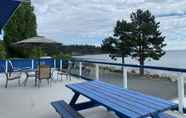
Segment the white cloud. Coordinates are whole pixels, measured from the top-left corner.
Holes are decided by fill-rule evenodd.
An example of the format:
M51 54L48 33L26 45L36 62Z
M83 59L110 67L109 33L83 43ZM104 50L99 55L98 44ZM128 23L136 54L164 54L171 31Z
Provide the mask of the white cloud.
M112 33L113 27L115 24L116 20L123 18L125 19L129 19L129 14L133 11L140 8L143 9L147 9L151 10L154 15L157 16L157 20L161 22L161 30L166 37L166 40L168 44L167 49L186 49L186 45L176 46L180 44L178 43L186 44L186 33L184 33L186 30L186 0L32 0L33 4L35 7L35 11L37 15L38 23L38 30L40 35L44 35L50 37L67 44L94 44L99 45L103 39L107 36Z

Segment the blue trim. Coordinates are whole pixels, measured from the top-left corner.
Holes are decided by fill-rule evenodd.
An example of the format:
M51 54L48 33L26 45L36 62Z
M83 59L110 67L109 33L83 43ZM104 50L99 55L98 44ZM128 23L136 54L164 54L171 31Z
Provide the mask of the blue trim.
M86 63L99 64L103 64L117 66L122 66L134 68L143 68L148 69L161 70L168 71L177 72L181 72L186 73L186 69L184 68L176 68L166 67L152 66L146 65L142 66L133 64L127 64L115 63L107 62L93 61L81 60L77 59L73 59L69 61L76 62L82 62ZM15 66L16 67L31 67L31 60L33 59L29 59L29 58L27 59L11 59L11 60ZM49 66L54 67L54 60L53 58L51 59L40 59L41 63L51 65ZM5 60L0 60L0 65L1 67L5 67ZM56 62L57 68L61 67L60 66L60 61L58 58ZM35 63L34 64L35 69L37 66L37 59L34 59ZM62 64L66 64L68 62L63 60L64 63ZM81 77L80 76L75 74L71 74L75 76L77 76ZM91 80L90 78L82 77L83 78ZM2 70L4 69L0 69L0 72L4 71Z
M0 32L6 24L14 12L21 2L22 1L16 0L1 0L0 3ZM1 35L1 32L0 33Z
M186 73L186 69L182 68L176 68L164 67L154 66L144 65L144 66L132 64L127 64L115 63L107 62L93 61L81 60L77 59L73 59L70 61L75 62L82 62L87 63L102 64L111 65L118 66L122 66L136 68L143 68L148 69L161 70L168 71L177 72L181 72Z

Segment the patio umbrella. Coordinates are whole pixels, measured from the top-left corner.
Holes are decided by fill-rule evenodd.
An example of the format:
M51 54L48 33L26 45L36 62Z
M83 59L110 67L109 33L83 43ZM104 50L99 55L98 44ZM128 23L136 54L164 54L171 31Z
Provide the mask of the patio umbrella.
M36 37L29 38L21 41L19 41L15 43L13 43L13 46L21 47L25 48L29 48L32 47L37 49L41 49L43 47L50 47L52 45L56 45L54 46L60 45L62 44L51 39L46 38L42 36L38 36ZM40 54L39 57L40 59Z
M30 38L20 41L19 41L15 43L13 43L13 46L21 47L26 48L35 47L33 48L41 49L41 47L45 47L46 45L48 47L52 45L58 46L56 45L61 45L61 43L55 41L44 37L42 36L39 36ZM39 64L38 64L40 67L40 54L39 57L39 62L38 60ZM39 67L39 71L40 73L40 69Z
M1 31L8 21L14 12L21 2L20 0L0 0L0 33L1 35Z
M54 44L62 44L51 39L46 38L42 36L36 36L38 37L34 37L26 39L25 40L19 41L13 44L16 45L29 45L27 44L36 45L45 45L49 44L47 45Z

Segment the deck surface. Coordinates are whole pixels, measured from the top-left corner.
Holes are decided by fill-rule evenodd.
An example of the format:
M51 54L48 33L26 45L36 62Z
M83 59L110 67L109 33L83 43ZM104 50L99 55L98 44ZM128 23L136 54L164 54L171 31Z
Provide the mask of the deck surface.
M47 81L43 81L41 87L39 88L35 88L34 85L34 79L30 79L26 87L22 86L23 87L18 87L17 81L14 81L10 82L8 89L4 88L5 80L3 75L0 75L0 118L60 118L60 117L55 111L50 104L51 101L61 100L62 99L68 102L70 101L73 95L73 92L69 89L65 87L66 84L70 84L75 83L82 82L85 80L74 78L73 76L72 81L67 80L61 81L54 81L52 82L52 86L50 88L47 84ZM118 118L111 112L107 112L105 108L101 107L97 107L99 108L95 108L87 110L81 111L81 114L87 118ZM83 102L87 100L86 98L82 97L81 96L79 102ZM183 117L182 115L178 118ZM22 79L22 83L23 81L25 79Z

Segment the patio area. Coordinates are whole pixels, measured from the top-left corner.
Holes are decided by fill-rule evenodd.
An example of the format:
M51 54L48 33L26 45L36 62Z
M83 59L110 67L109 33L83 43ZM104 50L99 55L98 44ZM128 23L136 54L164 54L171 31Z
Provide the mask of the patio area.
M13 118L11 117L18 118L58 118L60 117L52 107L50 104L51 101L61 100L65 100L66 102L70 101L73 95L73 92L69 89L64 86L67 84L76 83L85 81L85 80L74 77L73 76L71 81L64 78L63 82L58 80L53 80L51 86L48 86L47 82L43 81L41 87L39 88L34 86L34 79L30 78L26 87L22 86L18 87L17 81L11 81L8 88L4 88L5 78L3 74L1 74L0 77L1 78L0 83L0 96L1 94L0 101L0 105L1 103L0 110L1 118ZM110 112L109 112L103 107L98 107L90 109L79 112L86 118L117 118L114 113ZM179 115L171 112L171 114L175 115L180 118L184 117L183 115ZM87 99L81 96L81 99L79 99L80 102L84 101L88 100ZM22 75L22 83L24 80L24 75Z
M26 87L22 86L18 87L17 81L11 81L8 88L4 88L5 81L4 76L2 73L0 76L0 105L0 117L3 118L55 118L60 118L60 116L58 115L50 104L51 101L62 100L62 99L66 101L67 102L69 102L73 95L73 92L69 89L64 86L67 84L74 83L83 82L84 80L73 77L71 81L67 80L59 81L56 80L52 81L52 85L48 86L47 82L43 81L41 87L39 88L34 86L34 79L30 78ZM107 112L105 108L101 107L96 107L98 108L88 109L90 110L81 111L81 114L87 118L115 118L115 115L111 112ZM79 101L86 101L86 98L82 97ZM22 81L23 82L24 80L24 76L23 74Z

